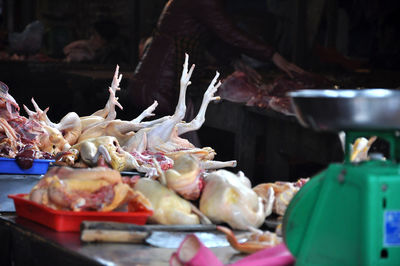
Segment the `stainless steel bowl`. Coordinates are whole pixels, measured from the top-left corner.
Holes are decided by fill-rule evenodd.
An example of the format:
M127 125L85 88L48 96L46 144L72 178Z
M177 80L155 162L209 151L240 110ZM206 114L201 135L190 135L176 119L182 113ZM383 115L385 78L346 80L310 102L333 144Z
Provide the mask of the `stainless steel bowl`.
M299 122L306 127L310 127L318 131L364 130L395 130L400 129L400 90L382 89L370 89L350 90L346 89L340 90L304 90L289 92L288 95L291 99L292 104Z

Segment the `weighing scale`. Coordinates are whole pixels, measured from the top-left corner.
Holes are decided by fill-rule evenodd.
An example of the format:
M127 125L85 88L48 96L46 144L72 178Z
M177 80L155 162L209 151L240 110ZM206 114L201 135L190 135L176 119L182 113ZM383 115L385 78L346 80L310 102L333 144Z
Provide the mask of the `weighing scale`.
M384 89L363 89L359 90L303 90L289 93L297 118L302 125L318 131L329 131L333 132L346 131L345 148L345 159L343 163L332 163L326 169L310 179L306 185L295 195L288 207L283 220L283 237L288 248L296 259L296 265L400 265L400 91ZM388 159L378 154L370 155L370 160L354 163L350 160L350 145L359 137L371 137L372 135L385 140L391 145Z

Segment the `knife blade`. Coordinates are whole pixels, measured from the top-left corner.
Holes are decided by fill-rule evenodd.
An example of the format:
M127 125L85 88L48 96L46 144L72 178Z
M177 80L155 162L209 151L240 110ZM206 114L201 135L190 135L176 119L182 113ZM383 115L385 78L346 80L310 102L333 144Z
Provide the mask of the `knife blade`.
M188 232L193 231L208 231L217 230L215 224L205 224L183 225L163 225L155 224L137 225L128 223L116 222L111 222L89 221L83 221L81 224L81 231L86 229L109 230L115 230L138 231L184 231Z
M220 234L216 229L216 225L150 225L136 225L127 223L109 222L83 221L81 224L81 240L84 242L114 242L137 243L146 243L154 246L170 248L177 247L187 234L193 233L213 247L214 245L225 246L229 245L225 238L225 236Z

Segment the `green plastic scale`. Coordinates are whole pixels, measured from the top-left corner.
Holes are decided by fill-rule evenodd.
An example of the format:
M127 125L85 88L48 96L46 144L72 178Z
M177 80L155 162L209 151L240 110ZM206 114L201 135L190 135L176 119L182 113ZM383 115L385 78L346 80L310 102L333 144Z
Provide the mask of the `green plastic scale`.
M305 90L290 93L296 115L301 124L319 131L346 131L344 163L332 163L325 170L313 177L309 181L294 197L288 207L283 220L283 232L284 240L289 250L296 258L296 265L400 265L400 133L400 91L383 89L366 89L362 90ZM376 136L387 141L390 146L389 157L385 159L381 156L370 156L369 160L356 163L350 162L350 145L359 137L369 137Z

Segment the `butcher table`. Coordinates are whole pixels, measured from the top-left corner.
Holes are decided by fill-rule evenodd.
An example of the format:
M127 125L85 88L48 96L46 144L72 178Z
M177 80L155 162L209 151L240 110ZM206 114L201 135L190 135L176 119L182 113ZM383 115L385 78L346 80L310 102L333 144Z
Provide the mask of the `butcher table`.
M66 265L160 265L168 265L169 259L171 255L177 249L161 248L157 248L143 244L96 243L92 244L84 243L80 241L80 234L71 232L57 232L41 225L26 219L18 217L15 213L1 213L0 218L0 265L6 266L13 265L17 266L21 265L25 266L34 265L55 265L59 266ZM239 253L230 247L211 248L211 250L224 264L231 263L243 257Z

